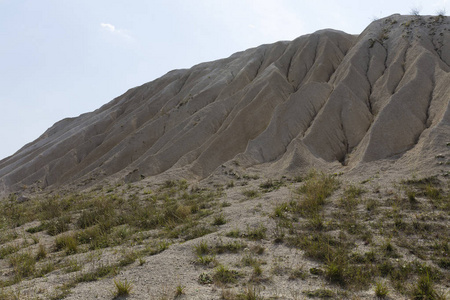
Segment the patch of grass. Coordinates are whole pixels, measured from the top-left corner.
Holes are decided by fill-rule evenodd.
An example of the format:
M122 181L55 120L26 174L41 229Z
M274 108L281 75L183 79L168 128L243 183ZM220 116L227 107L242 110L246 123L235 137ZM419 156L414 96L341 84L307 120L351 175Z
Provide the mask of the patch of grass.
M259 260L255 258L250 254L247 254L243 256L241 260L241 264L244 266L252 266L259 265L261 264L260 260Z
M64 249L67 255L73 254L77 253L78 247L78 243L76 237L73 235L64 235L57 237L55 241L55 247L57 251L63 250Z
M340 246L340 243L333 238L325 234L321 233L315 233L308 236L299 236L291 237L288 241L289 245L296 246L305 251L305 256L314 259L318 260L325 263L329 257L330 258L337 251L336 248Z
M301 292L306 295L309 298L319 298L324 299L329 298L333 298L335 297L335 293L331 290L327 289L322 288L324 289L308 290Z
M78 283L85 282L89 282L96 281L101 278L105 277L109 275L117 275L117 266L115 265L101 265L101 266L94 270L93 271L81 274L76 278L76 282Z
M366 204L366 210L370 212L374 212L377 208L379 205L378 201L373 199L368 199L365 204Z
M126 251L123 255L119 262L119 266L122 267L129 265L135 262L138 257L138 255L136 252L132 251Z
M428 176L430 177L416 178L414 177L410 179L404 180L402 182L403 184L416 186L421 187L428 185L434 185L439 184L439 179L438 181L437 176Z
M263 225L261 224L257 227L252 228L248 226L247 229L247 230L244 235L247 238L251 240L260 240L266 238L266 234L267 228Z
M434 284L431 277L428 273L428 272L419 277L418 281L412 291L412 295L413 299L442 299L444 298L440 298L436 290L435 289Z
M175 290L175 297L178 297L184 294L185 286L181 285L180 283L179 286L178 284Z
M236 299L243 300L263 300L264 298L261 294L261 288L257 286L253 285L248 285L245 290L244 292L238 294Z
M432 200L440 200L441 198L441 193L440 189L437 188L432 185L427 185L425 189L425 195Z
M45 223L42 223L37 226L32 227L27 229L26 232L33 234L39 232L43 231L47 228L46 227Z
M123 296L127 296L130 294L133 287L131 282L129 282L126 278L123 282L119 279L114 279L115 288L116 288L115 292L115 296L118 297Z
M237 238L241 237L241 233L239 229L235 228L237 229L234 229L230 231L225 234L226 237Z
M54 236L66 231L69 230L69 225L71 221L71 217L69 215L65 215L52 220L48 221L44 223L44 226L47 231L48 235Z
M19 254L15 254L9 257L9 262L10 264L13 268L15 281L17 282L24 278L31 276L35 273L36 269L36 260L28 253L23 253Z
M201 265L203 265L209 267L213 267L217 266L218 263L215 257L216 256L210 255L201 255L197 257L196 262L197 263Z
M315 171L311 171L308 176L308 178L302 186L297 189L297 192L304 195L304 199L298 204L297 211L307 216L311 213L319 211L325 203L325 199L331 195L339 186L339 182L334 176L323 174L325 173L319 173Z
M218 226L226 224L226 220L223 214L220 214L216 216L215 215L212 225L214 225Z
M241 275L238 271L230 269L227 267L223 265L219 265L215 270L214 274L213 275L213 280L218 283L225 284L235 283Z
M66 273L70 273L79 271L83 268L82 267L78 262L76 259L70 259L72 260L68 260L65 264L66 269L65 270Z
M202 241L200 242L194 246L194 250L198 257L199 256L203 256L207 254L211 254L212 252L212 250L208 245L206 241Z
M250 250L254 253L258 255L262 255L265 251L265 247L264 247L261 245L256 245L252 247L251 248Z
M307 278L307 274L304 270L303 267L298 267L291 270L289 276L289 280L301 279L304 280Z
M345 260L341 259L336 259L338 257L335 257L335 259L330 261L326 264L325 269L325 276L330 282L345 285L345 274L347 266Z
M18 251L21 248L17 245L7 245L0 248L0 259L4 259L7 256Z
M288 213L292 211L292 208L287 201L276 206L274 210L273 217L281 219L287 219L288 215Z
M56 268L56 267L53 262L50 261L41 266L41 267L37 273L37 276L40 277L41 277L55 270Z
M282 186L284 185L284 182L280 180L276 180L268 179L268 180L260 184L259 186L263 191L265 193L277 190Z
M170 245L171 244L167 241L160 241L155 244L151 244L147 245L145 249L142 252L142 254L149 255L155 255L160 253L168 249Z
M259 176L255 174L245 174L241 177L244 179L249 180L255 180L259 179Z
M354 186L355 185L351 185L347 187L346 187L344 191L343 196L340 200L340 206L349 212L353 211L359 203L362 194L366 191L360 187Z
M375 295L379 298L386 298L389 293L389 291L385 283L381 282L377 282L375 286L374 292L375 290Z
M226 252L233 253L237 253L244 249L247 245L244 243L240 241L233 241L225 243L224 243L221 241L220 241L215 245L214 250L216 253L221 254Z
M255 198L260 196L259 192L256 190L255 190L247 189L249 190L245 190L241 193L245 196L250 199Z
M213 283L213 279L210 274L206 273L202 273L199 275L198 282L201 284L209 284Z
M44 245L40 244L39 243L37 254L36 252L35 260L38 261L45 258L47 255L47 251Z

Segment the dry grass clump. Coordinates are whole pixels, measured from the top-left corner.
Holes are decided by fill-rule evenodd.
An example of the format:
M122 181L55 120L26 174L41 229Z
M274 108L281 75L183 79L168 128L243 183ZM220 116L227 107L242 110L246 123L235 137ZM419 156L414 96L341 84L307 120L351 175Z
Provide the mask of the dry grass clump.
M131 282L130 282L126 279L123 281L114 279L114 284L116 289L115 294L116 297L124 296L128 296L130 294L133 287Z

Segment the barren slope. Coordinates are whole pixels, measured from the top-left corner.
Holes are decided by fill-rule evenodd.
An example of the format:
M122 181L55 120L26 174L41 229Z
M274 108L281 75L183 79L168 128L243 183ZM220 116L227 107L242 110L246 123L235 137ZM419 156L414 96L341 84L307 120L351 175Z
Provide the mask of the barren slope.
M221 165L233 162L243 167L258 167L274 172L297 172L311 167L332 169L336 171L355 172L387 166L405 173L436 168L435 155L447 155L450 129L450 20L446 17L394 16L373 22L359 37L332 30L323 30L291 41L259 46L217 61L199 64L188 70L175 70L156 80L130 90L93 112L58 122L39 138L0 162L0 192L10 192L26 185L40 188L71 183L85 184L95 180L120 178L132 181L166 172L192 178L203 178L213 173ZM449 165L444 159L438 167L447 173Z

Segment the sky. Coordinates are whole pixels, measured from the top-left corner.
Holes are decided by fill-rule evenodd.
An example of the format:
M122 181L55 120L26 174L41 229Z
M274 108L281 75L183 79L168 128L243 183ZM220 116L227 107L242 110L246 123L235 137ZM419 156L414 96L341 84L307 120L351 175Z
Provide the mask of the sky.
M327 28L331 28L359 35L373 20L396 13L409 14L415 8L425 15L445 11L450 14L450 0L426 1L412 1L378 0L374 1L288 0L111 0L0 0L0 160L14 153L26 144L37 138L56 122L67 117L75 117L83 113L93 111L131 88L153 80L174 69L189 68L198 63L224 58L238 51L281 40L292 40L299 36Z

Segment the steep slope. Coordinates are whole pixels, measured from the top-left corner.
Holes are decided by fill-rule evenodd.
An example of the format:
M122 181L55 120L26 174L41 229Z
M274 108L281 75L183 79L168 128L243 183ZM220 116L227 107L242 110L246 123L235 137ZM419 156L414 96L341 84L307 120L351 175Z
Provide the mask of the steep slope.
M395 15L373 22L359 37L332 30L323 30L291 41L259 46L217 61L199 64L188 70L175 70L156 80L130 90L93 112L58 122L32 143L26 145L12 156L0 161L0 191L6 193L30 184L41 188L72 183L86 183L104 178L117 178L133 180L170 171L196 178L203 178L211 174L220 166L232 161L243 167L260 167L276 172L299 172L310 167L331 168L342 171L357 172L387 163L391 167L406 172L436 168L435 156L449 151L447 145L450 139L450 19L442 16L432 17ZM439 167L448 172L449 164L444 161Z

